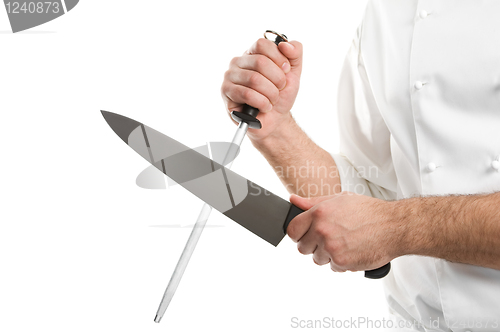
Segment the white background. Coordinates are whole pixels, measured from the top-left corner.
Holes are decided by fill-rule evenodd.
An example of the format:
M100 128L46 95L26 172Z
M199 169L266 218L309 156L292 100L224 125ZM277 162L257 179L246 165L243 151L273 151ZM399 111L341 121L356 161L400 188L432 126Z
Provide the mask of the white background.
M134 118L192 147L211 141L230 141L236 128L227 117L220 94L220 85L231 58L240 55L267 29L279 31L304 44L304 68L299 96L293 111L294 117L314 141L329 151L336 152L338 148L336 97L339 73L347 50L363 15L366 0L264 1L83 1L69 13L58 19L23 33L12 34L5 11L0 9L0 87L1 137L0 294L0 331L202 331L291 331L291 318L308 319L365 317L381 320L386 314L381 282L363 278L363 273L334 274L327 266L317 267L309 256L300 255L292 241L286 237L276 249L214 210L176 294L161 323L156 325L153 320L159 302L190 231L190 227L153 227L157 225L184 225L193 223L203 203L178 186L165 190L146 190L136 186L135 178L148 164L120 140L105 123L99 111L103 109ZM263 157L246 140L232 169L286 199L287 193Z

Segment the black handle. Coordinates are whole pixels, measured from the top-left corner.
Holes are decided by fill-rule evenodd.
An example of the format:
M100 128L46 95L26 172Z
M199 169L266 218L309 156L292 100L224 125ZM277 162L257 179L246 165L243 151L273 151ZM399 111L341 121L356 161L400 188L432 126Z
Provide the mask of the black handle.
M243 122L247 123L250 128L255 129L261 129L262 125L260 121L255 117L259 114L259 110L246 104L243 107L241 112L233 111L231 114L232 119L238 122L238 123Z
M241 112L232 111L231 116L232 118L239 123L243 121L247 123L250 128L257 129L261 129L262 125L260 121L256 118L259 113L258 109L251 106L244 104ZM281 37L282 36L277 35L274 42L277 46L281 42L286 40Z
M365 278L375 279L379 279L385 277L390 271L391 267L391 263L390 262L385 265L379 268L372 270L365 271Z
M372 270L365 271L365 278L375 279L379 279L385 277L390 271L391 267L391 263L390 262L385 265L379 268ZM301 209L292 204L291 205L291 206L285 221L284 226L284 232L286 235L288 226L292 219L303 212L305 211Z

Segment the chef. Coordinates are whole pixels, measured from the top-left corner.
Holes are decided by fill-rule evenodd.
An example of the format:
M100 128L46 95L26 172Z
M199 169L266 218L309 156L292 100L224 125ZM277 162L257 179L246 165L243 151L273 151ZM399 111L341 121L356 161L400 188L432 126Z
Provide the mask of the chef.
M300 254L311 254L314 262L320 265L329 264L335 272L377 269L392 260L393 270L384 280L387 303L397 322L407 323L406 331L500 331L500 19L500 0L371 0L345 60L338 91L338 109L341 143L339 154L331 154L315 144L295 122L290 112L298 92L302 65L302 45L297 41L283 42L278 45L261 38L242 56L232 59L220 90L229 112L240 110L245 103L259 109L263 129L248 131L252 144L265 156L291 194L291 202L307 211L291 221L287 234L297 243ZM289 171L306 168L307 173Z

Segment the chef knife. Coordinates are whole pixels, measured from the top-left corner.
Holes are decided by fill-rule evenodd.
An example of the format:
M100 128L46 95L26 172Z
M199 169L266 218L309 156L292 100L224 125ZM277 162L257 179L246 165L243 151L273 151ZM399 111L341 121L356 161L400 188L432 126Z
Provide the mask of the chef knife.
M135 151L157 168L176 182L205 202L245 228L273 245L277 246L286 234L287 226L293 218L304 211L287 201L263 188L190 148L163 134L139 122L112 112L101 111L106 121L116 134ZM375 270L365 271L365 277L375 279L382 278L390 272L390 262L384 266Z

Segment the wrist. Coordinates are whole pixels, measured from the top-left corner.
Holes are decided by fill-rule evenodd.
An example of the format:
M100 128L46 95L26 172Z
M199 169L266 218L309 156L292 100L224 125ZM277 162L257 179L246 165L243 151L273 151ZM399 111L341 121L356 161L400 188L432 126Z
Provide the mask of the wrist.
M294 131L299 128L295 121L290 113L286 113L281 120L279 125L271 132L265 136L260 136L259 130L263 129L253 130L249 130L247 135L254 146L261 152L273 150L276 146L281 146L285 142L289 142L294 136Z
M453 244L448 239L454 237L453 228L450 228L450 220L456 217L462 206L461 202L456 202L450 197L421 197L400 200L394 202L394 214L393 212L394 225L398 227L398 239L397 243L399 256L406 255L414 255L431 256L436 257L436 253L449 249Z
M414 240L418 237L415 233L415 227L418 222L416 219L418 216L416 209L411 200L405 199L406 200L391 201L387 202L385 207L383 213L387 215L387 226L390 236L388 240L388 252L392 259L409 254L415 254L418 250L416 246L419 242Z

